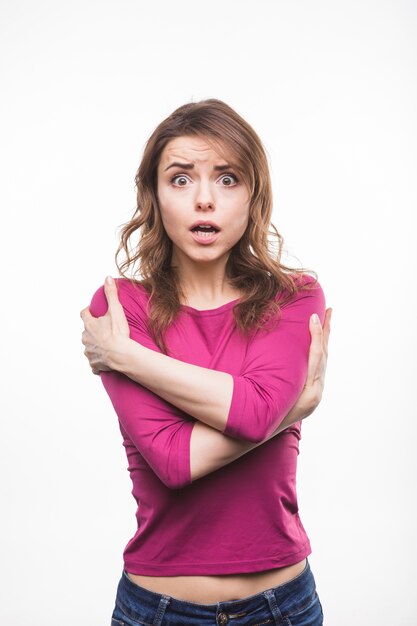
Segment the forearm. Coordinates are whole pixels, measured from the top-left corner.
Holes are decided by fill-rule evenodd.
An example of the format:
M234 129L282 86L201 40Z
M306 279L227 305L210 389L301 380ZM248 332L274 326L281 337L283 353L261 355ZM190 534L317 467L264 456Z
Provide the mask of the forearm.
M190 443L190 459L191 477L193 482L198 479L228 464L277 435L291 425L303 419L307 416L295 405L273 433L262 442L256 443L236 439L225 435L205 424L200 422L196 422L192 431Z
M201 422L222 433L225 427L231 402L233 387L233 377L227 373L190 364L173 358L148 348L133 340L127 338L121 340L116 348L109 353L109 367L122 373Z

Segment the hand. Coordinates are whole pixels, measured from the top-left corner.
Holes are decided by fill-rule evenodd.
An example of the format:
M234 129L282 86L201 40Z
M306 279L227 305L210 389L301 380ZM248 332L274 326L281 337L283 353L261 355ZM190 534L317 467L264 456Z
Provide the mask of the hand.
M328 341L330 330L330 322L332 311L331 307L325 311L324 323L322 328L320 321L316 324L313 321L311 316L309 321L310 327L311 339L308 364L308 370L304 387L298 399L289 412L275 430L267 439L270 439L297 422L309 416L317 407L321 400L324 387L324 383L328 352Z
M301 413L305 417L309 416L317 407L321 400L324 387L328 353L328 343L330 331L330 324L332 308L326 309L324 323L322 328L320 320L316 325L310 317L310 327L311 339L308 366L308 370L305 385L302 392L293 408Z
M94 374L98 375L102 371L108 371L112 370L110 356L112 351L117 350L116 346L120 346L120 341L129 338L129 326L122 306L119 300L117 290L117 284L110 276L110 283L107 278L104 284L104 289L108 304L108 310L105 315L97 318L91 315L88 307L84 308L80 313L85 328L82 334L82 342L85 347L84 353L88 360Z

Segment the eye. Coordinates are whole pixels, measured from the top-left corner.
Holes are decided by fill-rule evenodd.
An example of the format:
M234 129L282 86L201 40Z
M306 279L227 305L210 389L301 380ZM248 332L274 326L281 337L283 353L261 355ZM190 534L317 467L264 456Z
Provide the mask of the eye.
M220 177L220 180L230 181L225 183L221 186L230 187L235 186L239 181L236 175L230 172L227 172ZM170 183L177 186L181 187L186 186L186 184L188 177L182 174L177 174L170 179ZM179 182L174 182L177 181Z
M184 181L188 180L186 179L188 178L181 174L180 176L179 174L174 176L170 179L170 183L172 184L176 184L173 182L177 179L181 179ZM185 186L185 185L181 183L177 186Z
M232 173L230 172L229 174L229 172L222 175L221 179L234 179L235 183L233 185L233 183L231 184L230 182L222 186L233 186L237 184L239 182L237 177Z

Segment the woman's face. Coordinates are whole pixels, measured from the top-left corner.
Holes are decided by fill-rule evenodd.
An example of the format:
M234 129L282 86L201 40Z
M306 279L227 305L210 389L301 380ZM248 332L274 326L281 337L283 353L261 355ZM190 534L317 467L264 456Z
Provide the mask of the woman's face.
M216 152L202 136L182 136L169 141L162 152L157 172L157 193L162 221L168 236L173 241L173 258L176 262L181 261L182 255L196 261L213 261L229 255L230 250L241 238L248 224L250 200L248 190L244 184L238 171L228 159ZM192 231L192 227L202 222L211 222L219 229L216 233L200 234Z

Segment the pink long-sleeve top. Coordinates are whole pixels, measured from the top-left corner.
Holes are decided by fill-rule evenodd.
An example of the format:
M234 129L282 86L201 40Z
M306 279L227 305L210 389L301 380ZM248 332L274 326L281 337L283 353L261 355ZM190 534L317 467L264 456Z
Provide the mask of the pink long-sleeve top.
M301 434L301 421L230 463L193 482L190 471L190 437L196 419L118 371L102 371L100 377L117 415L133 486L132 493L137 505L137 530L123 551L124 569L131 573L154 576L213 575L254 572L294 564L312 553L310 542L299 516L296 488L296 470ZM233 315L234 300L214 309L200 310L184 305L167 331L166 340L170 356L188 363L230 373L233 378L233 392L224 435L253 442L263 441L276 429L299 397L306 379L310 343L309 318L314 311L324 323L325 299L320 283L316 282L312 290L300 290L292 300L281 308L281 318L275 328L267 332L262 328L248 339L236 328ZM130 337L148 348L160 352L148 329L147 322L148 293L141 284L117 278L118 294L130 327ZM108 307L103 285L93 295L90 307L91 314L96 317L104 315ZM304 273L302 281L313 282L314 278Z

